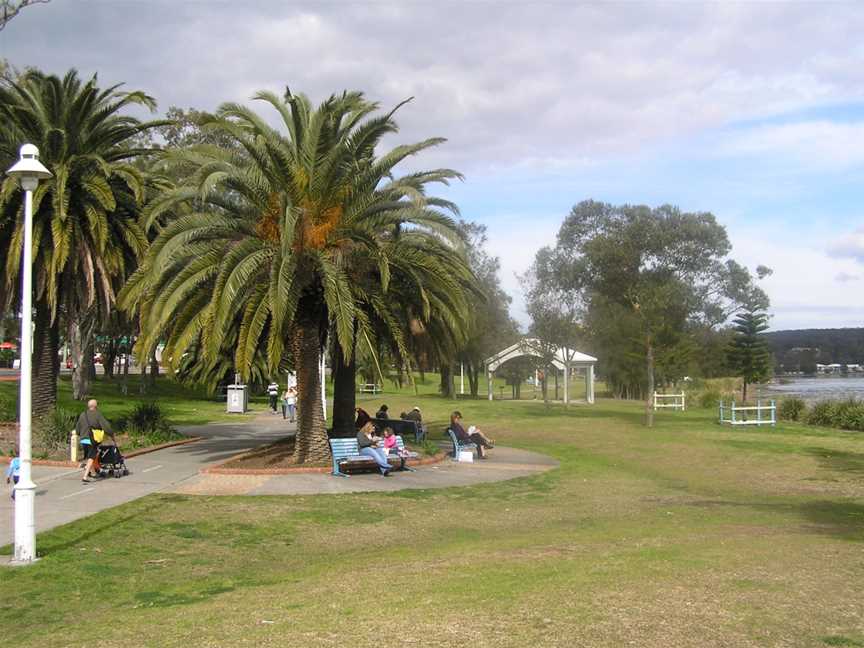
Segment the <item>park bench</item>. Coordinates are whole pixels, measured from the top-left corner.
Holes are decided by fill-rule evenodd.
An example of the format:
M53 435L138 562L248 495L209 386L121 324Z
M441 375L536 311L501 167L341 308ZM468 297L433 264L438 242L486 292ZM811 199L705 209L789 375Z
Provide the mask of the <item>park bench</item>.
M368 383L360 386L359 391L361 393L367 393L376 394L382 391L382 387L375 383Z
M413 434L415 443L419 443L425 439L426 435L425 429L421 424L416 421L408 419L384 419L376 418L372 420L379 435L383 435L384 428L389 427L393 430L394 434L401 435Z
M331 475L348 477L343 468L377 468L377 463L370 457L360 454L356 438L334 438L329 440L331 451L333 469ZM402 451L405 447L402 437L397 435L396 439L397 447ZM401 463L401 458L397 456L388 456L388 462ZM409 452L407 458L411 459L420 456L415 452ZM406 465L405 470L414 471Z
M474 452L478 446L472 442L464 443L459 440L455 433L451 428L447 428L446 432L453 446L452 457L458 460L459 452L463 450Z

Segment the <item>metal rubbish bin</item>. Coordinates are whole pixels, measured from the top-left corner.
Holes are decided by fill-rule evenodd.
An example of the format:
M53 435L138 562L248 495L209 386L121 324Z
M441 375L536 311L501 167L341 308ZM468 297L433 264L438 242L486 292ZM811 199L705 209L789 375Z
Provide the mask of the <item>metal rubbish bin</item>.
M234 384L227 386L227 404L226 413L246 413L248 409L248 389L247 385Z

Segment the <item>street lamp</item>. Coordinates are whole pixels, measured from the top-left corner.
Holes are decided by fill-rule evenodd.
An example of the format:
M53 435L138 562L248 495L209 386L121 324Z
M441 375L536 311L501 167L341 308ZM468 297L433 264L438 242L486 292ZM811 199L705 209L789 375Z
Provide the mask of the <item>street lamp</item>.
M22 307L20 384L20 424L19 439L20 475L15 492L14 561L20 563L28 563L36 560L35 539L35 484L32 480L31 388L32 376L32 242L33 217L32 196L40 180L50 178L52 174L38 161L39 151L35 145L25 144L20 148L20 160L6 172L9 176L18 180L25 193L24 248L21 268L22 282Z

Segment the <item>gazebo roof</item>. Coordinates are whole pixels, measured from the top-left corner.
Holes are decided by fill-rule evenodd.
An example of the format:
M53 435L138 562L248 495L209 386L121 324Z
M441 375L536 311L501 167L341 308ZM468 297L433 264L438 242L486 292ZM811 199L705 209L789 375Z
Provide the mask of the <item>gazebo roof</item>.
M542 344L538 339L525 338L485 360L489 371L494 371L503 364L512 359L523 356L540 356L538 349L542 348ZM597 362L597 358L578 351L564 348L559 348L552 363L557 369L565 369L565 360L569 358L571 367L576 367L593 365Z

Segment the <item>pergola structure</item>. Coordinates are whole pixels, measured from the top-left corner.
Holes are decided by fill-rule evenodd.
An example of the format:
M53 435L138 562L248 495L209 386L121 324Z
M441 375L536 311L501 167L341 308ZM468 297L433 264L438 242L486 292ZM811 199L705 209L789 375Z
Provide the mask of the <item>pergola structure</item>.
M564 402L569 403L569 392L568 385L570 374L574 369L585 369L586 399L589 404L594 404L594 368L597 358L577 351L565 348L559 348L555 353L552 365L563 372L564 380ZM488 358L485 362L488 388L488 399L493 401L492 375L501 365L510 360L524 356L543 357L539 350L543 344L537 339L526 338Z

